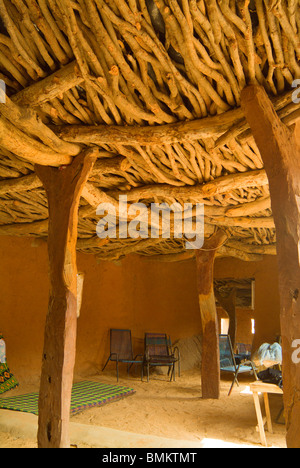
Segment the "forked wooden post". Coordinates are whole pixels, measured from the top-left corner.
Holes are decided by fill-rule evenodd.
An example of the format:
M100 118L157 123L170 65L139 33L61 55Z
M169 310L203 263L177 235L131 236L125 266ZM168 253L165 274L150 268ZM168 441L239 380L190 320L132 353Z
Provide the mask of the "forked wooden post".
M219 247L226 241L227 237L226 232L219 230L204 242L203 248L195 251L197 270L197 283L203 336L202 339L202 362L201 366L202 388L202 398L206 399L210 398L215 399L219 399L220 389L220 371L219 348L219 335L214 290L213 277L215 256Z
M300 339L300 217L300 138L298 126L298 136L296 137L297 126L291 130L280 121L264 89L253 85L244 89L242 93L242 106L261 155L269 181L272 208L276 230L279 285L281 316L281 329L283 356L283 383L287 437L287 447L292 448L300 448L300 364L293 357L293 344L294 340Z
M47 194L49 209L49 220L48 243L50 286L50 294L48 312L46 319L39 400L38 437L38 448L66 448L70 447L69 434L69 424L71 397L76 348L77 296L77 281L76 250L78 215L78 209L81 192L96 159L95 150L90 150L76 157L70 165L59 168L40 166L35 167L36 173L42 182Z

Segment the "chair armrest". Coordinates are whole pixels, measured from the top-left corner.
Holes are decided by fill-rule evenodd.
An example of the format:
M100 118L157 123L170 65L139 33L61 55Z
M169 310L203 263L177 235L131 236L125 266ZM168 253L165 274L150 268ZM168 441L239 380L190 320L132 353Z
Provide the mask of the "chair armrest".
M116 356L116 357L118 361L118 354L116 353L112 353L111 352L110 357L112 356Z
M178 347L176 346L175 345L172 349L171 347L172 355L176 356L175 355L176 352L177 354L177 359L180 360L180 351Z
M141 357L144 358L144 354L137 354L134 358L135 361L137 358L137 357Z

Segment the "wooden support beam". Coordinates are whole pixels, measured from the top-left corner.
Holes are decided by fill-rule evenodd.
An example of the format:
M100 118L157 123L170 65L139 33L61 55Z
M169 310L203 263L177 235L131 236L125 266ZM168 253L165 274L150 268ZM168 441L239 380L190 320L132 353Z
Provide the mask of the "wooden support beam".
M75 158L71 165L58 169L42 166L35 166L36 173L43 183L47 194L49 206L49 223L48 242L50 285L50 293L48 313L46 319L39 400L38 441L39 448L66 448L70 446L69 435L69 423L71 396L75 358L76 344L77 296L77 279L76 252L78 209L81 192L87 180L96 158L95 150L89 150Z
M268 185L268 180L264 170L252 170L242 173L234 173L219 177L204 184L198 184L190 186L181 186L175 187L168 184L154 184L133 188L127 191L123 191L122 194L127 196L127 200L137 202L142 199L153 199L153 197L159 197L192 199L199 201L203 201L203 198L212 197L226 193L234 190L251 187L258 187ZM120 192L115 190L113 191L109 191L108 194L113 197L118 197Z
M262 87L252 85L245 88L242 93L241 100L242 106L261 155L269 181L272 210L276 227L279 286L281 314L281 331L283 355L283 372L285 415L287 434L287 448L300 448L300 365L292 359L294 349L293 344L295 339L300 339L300 229L300 159L299 136L297 142L296 133L297 127L292 129L287 128L279 119L270 100Z
M275 227L274 220L272 216L264 217L231 217L223 216L212 218L208 217L208 222L221 226L237 226L249 229L250 228L261 228L274 229Z
M60 138L73 143L81 143L87 145L97 145L102 146L106 144L137 145L161 145L188 142L209 138L218 138L222 137L222 142L217 145L228 143L230 139L238 136L246 131L249 126L241 109L237 108L214 116L205 118L166 124L157 126L153 125L135 127L131 126L99 125L100 126L68 125L53 128ZM297 103L290 107L292 92L288 92L283 96L276 97L273 99L276 110L280 110L287 107L281 114L283 117L292 116L289 120L289 124L299 117L298 111L299 107Z
M190 121L179 122L156 126L138 126L140 127L126 126L103 125L95 126L71 125L52 128L60 138L70 142L76 143L101 145L110 144L135 145L152 145L173 144L179 142L195 140L221 135L227 130L229 126L239 121L243 116L240 109L235 109L225 113L212 117Z
M245 203L237 205L238 206L231 207L226 210L226 216L233 217L250 216L253 214L255 214L268 209L271 209L271 204L270 197L263 197L265 198L258 199L252 202Z
M191 186L174 187L168 184L151 184L133 188L127 191L111 190L105 193L111 197L118 199L120 194L126 195L128 201L137 202L142 199L152 199L155 197L180 198L188 199L191 198L201 202L206 197L211 197L229 192L233 190L255 186L263 186L268 185L268 181L267 176L264 170L255 170L242 173L235 173L217 178L205 184L199 184ZM0 195L32 189L41 186L41 183L37 177L32 174L17 178L6 179L0 181ZM127 163L126 159L121 157L116 157L109 159L101 159L97 160L91 175L104 174L112 171L113 166L120 171L125 170L123 165Z
M215 300L213 279L214 261L218 248L227 240L227 235L223 230L219 230L204 242L203 248L195 251L197 270L197 283L203 336L202 341L202 367L201 371L202 379L202 398L209 398L218 399L220 392L220 374L219 351L219 335Z

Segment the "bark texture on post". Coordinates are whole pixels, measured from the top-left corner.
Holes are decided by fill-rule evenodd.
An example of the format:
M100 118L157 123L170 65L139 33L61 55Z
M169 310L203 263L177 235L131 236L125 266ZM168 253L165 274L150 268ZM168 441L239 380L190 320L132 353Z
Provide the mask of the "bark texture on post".
M219 350L218 328L216 306L215 301L213 279L214 262L217 250L226 240L227 236L224 231L219 230L204 242L203 248L195 251L197 270L197 283L199 298L199 302L202 326L202 362L201 366L202 386L202 398L206 399L210 398L215 399L219 399L220 377Z
M76 348L77 310L77 281L76 250L78 215L78 209L81 192L96 159L95 152L91 150L80 155L74 159L71 165L58 168L39 166L34 167L43 184L47 194L49 209L48 249L49 259L50 293L48 312L46 319L39 400L38 441L38 448L66 448L70 447L69 434L69 424L71 395Z
M296 136L296 129L289 129L279 119L264 89L258 86L249 86L242 91L242 106L261 154L269 181L272 209L276 228L279 277L279 288L281 307L281 330L283 354L283 383L287 437L287 446L291 448L300 447L300 365L293 361L292 356L294 351L293 344L294 340L300 339L300 252L300 162L299 131L298 127L298 143Z

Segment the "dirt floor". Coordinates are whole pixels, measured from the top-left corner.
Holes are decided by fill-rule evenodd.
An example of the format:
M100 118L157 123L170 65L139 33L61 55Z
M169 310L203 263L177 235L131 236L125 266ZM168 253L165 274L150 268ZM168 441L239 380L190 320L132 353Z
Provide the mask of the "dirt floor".
M227 396L231 381L230 377L222 376L221 385L221 395L219 400L201 400L201 384L199 370L184 371L174 382L169 382L167 376L155 374L151 375L150 381L141 382L139 375L134 372L128 377L125 371L120 374L119 385L127 386L135 389L135 393L119 401L108 404L102 407L89 409L71 417L70 422L92 426L91 429L101 429L125 431L128 435L128 447L133 445L129 441L132 434L137 434L169 439L173 439L173 446L183 447L183 442L206 447L244 447L261 448L259 434L256 429L257 422L252 394L247 392L249 384L253 379L249 379L244 376L239 377L240 387L235 386L231 396ZM268 447L285 448L285 425L274 423L282 405L282 395L270 395L270 403L273 426L273 434L266 432ZM26 431L22 432L11 429L7 432L1 432L0 426L0 448L33 448L37 446L35 439L30 432L26 438ZM113 367L98 375L89 376L89 380L99 381L117 384ZM38 385L21 383L19 387L4 394L2 397L37 391ZM87 448L91 447L108 448L99 438L99 444L76 441L76 446L80 448ZM118 446L117 440L115 448L124 447L124 442ZM87 380L86 376L81 380Z

